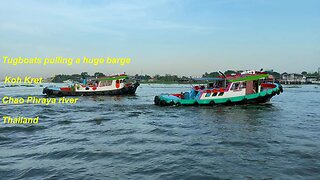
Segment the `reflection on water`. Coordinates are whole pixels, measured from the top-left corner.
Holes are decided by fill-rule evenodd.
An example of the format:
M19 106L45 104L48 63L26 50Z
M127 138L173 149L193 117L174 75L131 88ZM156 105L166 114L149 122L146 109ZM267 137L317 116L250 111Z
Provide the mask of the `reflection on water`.
M188 90L188 85L142 85L137 91L137 96L129 96L125 97L113 96L79 97L79 102L73 105L57 104L47 106L43 105L1 105L0 117L6 115L13 116L40 117L40 123L34 126L22 125L8 125L0 124L0 178L55 178L59 179L64 177L75 178L87 177L89 178L150 179L223 178L230 179L295 178L303 178L319 179L320 165L319 141L320 129L319 113L320 89L312 86L302 86L302 88L289 88L282 94L273 98L271 103L260 105L197 107L161 107L153 105L153 96L162 93L173 93ZM19 97L34 95L41 97L41 88L14 87L1 89L0 94Z

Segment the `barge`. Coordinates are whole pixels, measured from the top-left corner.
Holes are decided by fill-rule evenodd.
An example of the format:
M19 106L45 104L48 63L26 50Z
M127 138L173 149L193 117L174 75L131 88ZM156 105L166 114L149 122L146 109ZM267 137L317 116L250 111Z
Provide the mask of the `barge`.
M109 76L93 79L92 79L88 81L84 78L83 83L76 83L70 86L64 87L45 87L43 90L43 94L45 94L49 96L80 96L103 95L134 95L138 86L140 85L139 82L127 82L128 76L125 74L121 74L117 75Z

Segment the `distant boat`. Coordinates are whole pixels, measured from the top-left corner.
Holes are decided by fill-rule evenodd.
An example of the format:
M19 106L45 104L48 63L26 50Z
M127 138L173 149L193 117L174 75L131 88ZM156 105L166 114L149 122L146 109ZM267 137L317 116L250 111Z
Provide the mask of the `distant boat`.
M302 88L302 86L292 85L288 85L290 86L284 86L284 88Z
M62 82L65 83L70 83L68 84L73 83L75 82L73 81L69 79L70 80L66 80Z
M219 78L199 78L194 80L202 80L209 81L208 85L203 85L195 86L189 91L176 94L162 94L154 97L154 103L161 106L172 105L180 106L181 105L206 105L227 104L225 105L240 104L264 103L269 101L273 96L278 95L283 92L282 86L278 83L268 82L267 80L269 76L267 73L263 72L253 71L249 71L251 72L226 76L221 72L222 76Z
M84 83L76 83L70 86L66 87L45 87L43 90L43 94L45 94L49 96L78 96L85 95L83 96L98 95L131 95L135 94L137 88L140 84L137 82L127 82L128 75L124 74L119 74L121 75L116 75L103 77L89 80L84 79Z
M35 85L33 84L22 84L19 86L26 87L35 87Z
M5 85L5 87L19 87L21 85L15 84L11 84L9 85Z

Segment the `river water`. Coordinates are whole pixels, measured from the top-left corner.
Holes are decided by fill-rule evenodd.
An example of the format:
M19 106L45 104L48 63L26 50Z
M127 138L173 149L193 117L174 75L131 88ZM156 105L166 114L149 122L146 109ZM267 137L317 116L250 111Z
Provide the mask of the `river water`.
M298 179L320 179L320 86L310 85L299 88L284 88L284 93L273 98L270 103L262 105L225 106L203 107L160 107L153 105L153 96L162 93L174 93L188 90L189 85L145 85L139 86L136 96L122 97L110 97L106 96L92 97L79 97L77 104L29 105L8 105L0 104L0 117L7 115L15 117L19 116L32 117L39 116L39 125L12 125L4 124L2 119L0 123L0 179L19 179L23 178L36 179L153 179ZM42 91L41 87L12 87L0 89L1 99L4 95L20 97L26 97L30 95L41 96Z

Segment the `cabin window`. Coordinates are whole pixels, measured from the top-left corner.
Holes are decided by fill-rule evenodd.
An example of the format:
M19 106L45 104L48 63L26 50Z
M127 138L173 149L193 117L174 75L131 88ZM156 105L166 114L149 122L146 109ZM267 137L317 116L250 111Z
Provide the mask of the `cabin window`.
M99 84L99 81L97 81L99 80L95 81L94 86L96 86L96 88Z
M101 87L105 86L105 81L101 81L99 87Z
M246 87L246 82L242 82L241 84L240 82L240 87L238 88L242 89Z
M213 96L217 96L218 93L216 92L211 95Z
M233 83L231 89L232 90L238 90L239 88L239 83Z
M106 81L106 86L111 86L112 85L112 81L110 80L108 81Z
M206 93L205 97L210 97L211 95L211 93Z
M215 86L213 87L218 88L219 87L223 87L223 82L221 81L217 81Z
M100 87L107 86L111 86L112 85L112 81L102 81L101 80Z
M223 96L224 92L220 92L218 96Z

